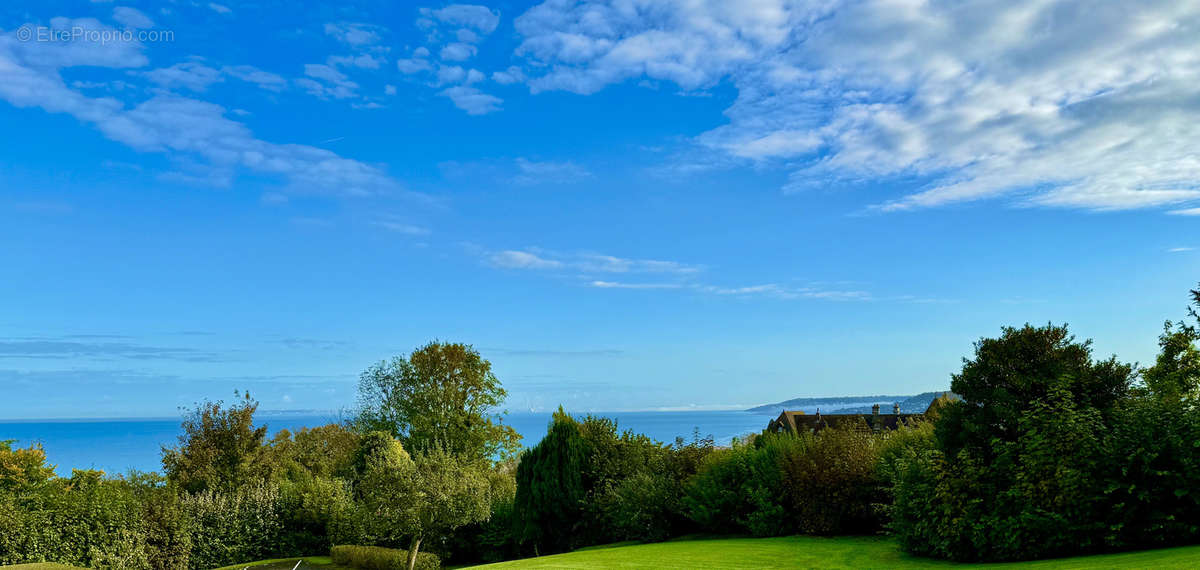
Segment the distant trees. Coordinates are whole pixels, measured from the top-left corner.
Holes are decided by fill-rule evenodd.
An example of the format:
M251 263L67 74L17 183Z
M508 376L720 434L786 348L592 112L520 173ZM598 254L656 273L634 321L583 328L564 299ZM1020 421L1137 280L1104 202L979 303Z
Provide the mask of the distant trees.
M519 448L520 437L515 430L500 423L496 410L503 402L507 394L491 370L491 364L469 345L434 341L417 349L407 357L398 356L387 362L380 362L362 373L359 383L359 410L356 423L361 432L384 431L398 437L409 452L421 452L437 448L463 458L488 461L513 455Z

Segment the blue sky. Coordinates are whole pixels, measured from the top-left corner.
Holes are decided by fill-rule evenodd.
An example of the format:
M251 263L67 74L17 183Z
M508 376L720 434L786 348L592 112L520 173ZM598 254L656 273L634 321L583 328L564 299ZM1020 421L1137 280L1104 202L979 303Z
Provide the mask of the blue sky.
M913 393L944 388L975 340L1007 324L1067 322L1103 354L1148 363L1163 319L1182 317L1188 289L1200 278L1199 41L1200 9L1187 3L983 2L967 7L897 2L574 2L463 4L370 2L225 2L6 2L0 9L0 385L0 417L164 416L189 403L247 388L269 409L332 409L352 404L357 374L371 363L436 339L471 342L493 362L515 409L614 410L740 407L801 396Z

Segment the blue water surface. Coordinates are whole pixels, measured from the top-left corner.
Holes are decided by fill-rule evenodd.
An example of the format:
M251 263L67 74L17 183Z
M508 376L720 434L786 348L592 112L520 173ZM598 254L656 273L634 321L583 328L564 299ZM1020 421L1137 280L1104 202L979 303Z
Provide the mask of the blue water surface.
M181 431L179 418L132 418L126 419L34 420L0 420L0 440L17 440L16 445L23 447L39 441L46 451L48 462L55 465L59 475L69 476L72 468L104 470L109 473L124 473L131 469L142 471L161 471L161 446L176 444ZM701 437L712 436L718 444L728 444L732 438L761 431L773 415L739 411L674 411L670 412L623 412L594 414L615 418L620 429L630 429L669 444L679 436L691 441L694 429L699 429ZM551 417L550 413L523 412L506 414L504 422L523 435L523 445L534 446L545 433ZM284 428L293 431L340 421L335 414L322 415L286 415L259 417L260 424L266 424L271 435Z

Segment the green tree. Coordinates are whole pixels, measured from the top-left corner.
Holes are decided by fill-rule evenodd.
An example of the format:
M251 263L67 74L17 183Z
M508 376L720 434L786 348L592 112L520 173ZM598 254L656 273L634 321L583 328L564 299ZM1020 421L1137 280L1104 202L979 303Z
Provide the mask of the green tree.
M1093 361L1090 340L1077 342L1065 325L1036 327L1027 324L1021 328L1005 327L1000 337L980 340L975 345L974 359L965 359L961 373L952 376L951 390L963 399L942 407L936 431L940 447L950 457L966 446L982 453L985 460L991 457L988 451L994 439L1009 442L1016 441L1019 435L1018 422L1034 403L1047 397L1052 388L1065 391L1078 407L1099 409L1105 416L1129 390L1135 375L1132 365L1118 362L1115 356L1105 360Z
M523 543L532 543L536 553L562 551L570 547L574 532L580 524L587 491L584 479L584 471L591 454L581 432L579 423L564 412L561 406L554 415L547 434L536 446L522 453L516 474L517 488L514 505L517 539Z
M409 536L408 563L409 570L414 569L421 545L427 538L445 538L454 530L469 524L485 521L489 518L492 486L488 476L488 465L480 460L470 460L435 447L415 454L412 459L389 453L377 453L370 456L366 475L361 485L365 502L377 524L385 527L382 535L390 539Z
M32 444L27 448L13 448L14 440L0 440L0 492L12 492L17 493L37 488L44 484L54 476L54 466L45 464L46 454L40 444Z
M1200 335L1194 327L1187 326L1182 322L1174 324L1168 321L1164 326L1164 330L1159 339L1160 352L1154 365L1142 371L1142 378L1148 390L1157 397L1169 400L1194 400L1200 396L1200 353L1195 344Z
M515 430L500 423L500 417L495 411L503 402L507 394L491 370L491 364L469 345L434 341L412 352L407 358L399 356L388 362L380 362L362 373L359 383L359 411L356 423L362 432L378 430L396 435L410 452L420 452L440 448L452 454L472 460L490 460L512 456L519 448L520 437Z
M184 434L179 437L179 444L174 447L162 447L162 462L169 481L188 493L209 489L232 489L252 480L264 478L268 468L263 445L267 427L254 427L253 416L259 404L247 393L238 397L239 402L226 408L223 401L205 401L185 416L182 426Z

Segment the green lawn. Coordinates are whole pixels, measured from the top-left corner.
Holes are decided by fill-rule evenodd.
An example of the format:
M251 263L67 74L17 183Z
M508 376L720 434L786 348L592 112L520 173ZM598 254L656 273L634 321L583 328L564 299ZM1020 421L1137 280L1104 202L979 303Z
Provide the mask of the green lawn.
M310 556L301 558L274 559L251 562L223 567L215 570L241 570L248 567L257 570L291 570L295 567L297 562L302 562L296 570L314 569L319 570L346 570L343 566L334 565L329 556Z
M963 566L948 562L912 557L901 553L892 540L884 538L864 537L819 538L815 537L783 537L761 539L739 538L672 541L661 543L589 548L569 553L507 562L479 567L526 569L557 568L661 568L666 569L729 568L919 568ZM1200 546L1009 564L965 565L974 568L1174 568L1187 569L1200 568Z

